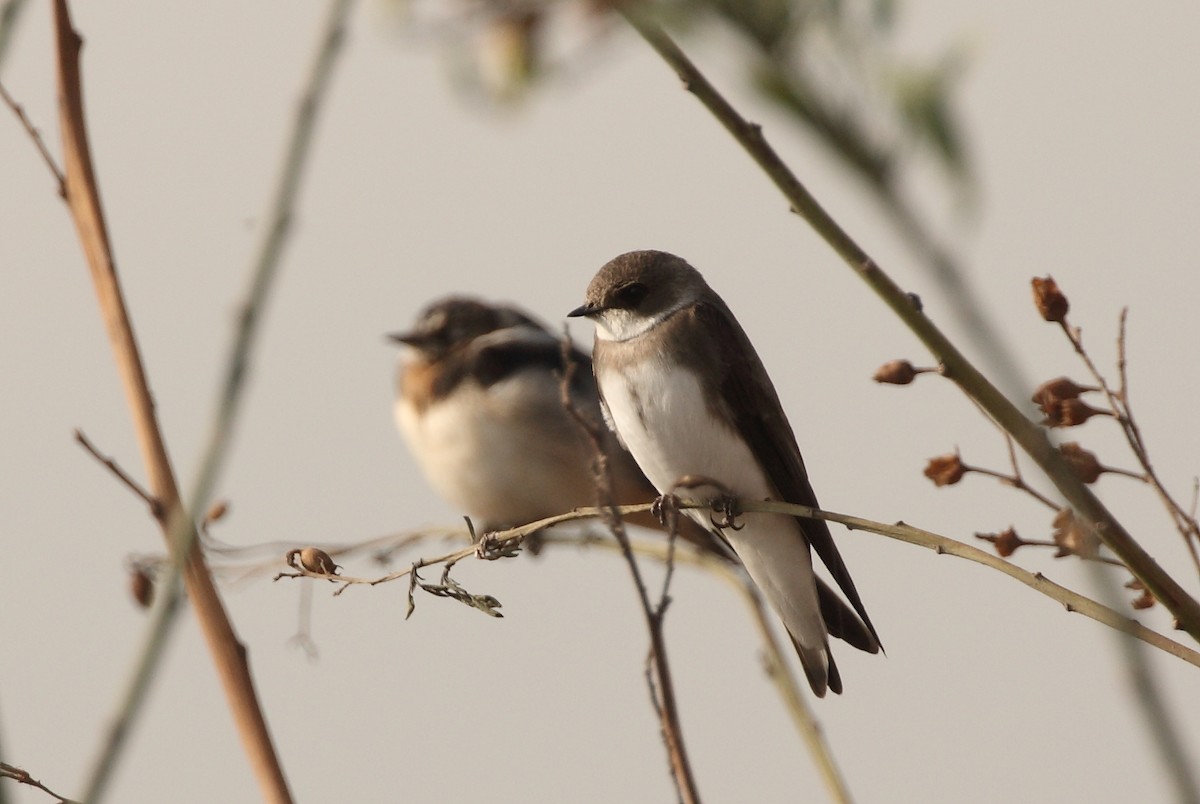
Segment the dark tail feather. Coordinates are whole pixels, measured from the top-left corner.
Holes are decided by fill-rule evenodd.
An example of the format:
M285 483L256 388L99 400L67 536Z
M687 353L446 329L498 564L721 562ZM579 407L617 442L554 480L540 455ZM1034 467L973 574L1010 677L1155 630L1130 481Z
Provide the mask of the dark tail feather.
M822 580L817 578L817 588L820 610L830 635L843 640L854 647L872 654L878 653L881 647L874 634L845 602Z
M833 657L832 652L830 652L828 658L828 685L830 690L834 693L839 695L842 694L842 682L839 671Z
M845 564L837 550L826 523L820 520L801 520L810 543L821 559L853 609L870 634L876 644L881 646L881 641L862 603L856 588ZM814 499L810 487L809 496ZM822 601L823 612L826 607Z
M837 694L842 694L842 684L840 675L827 644L824 651L827 661L827 669L823 672L818 661L810 661L806 656L806 652L793 637L792 639L793 645L797 652L803 670L814 694L819 698L824 698L828 689Z

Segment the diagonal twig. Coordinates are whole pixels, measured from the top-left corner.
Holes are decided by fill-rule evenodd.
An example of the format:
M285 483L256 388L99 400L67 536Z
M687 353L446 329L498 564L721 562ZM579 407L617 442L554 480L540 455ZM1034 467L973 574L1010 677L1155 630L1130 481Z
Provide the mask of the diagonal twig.
M124 485L147 504L151 514L156 520L163 520L165 513L163 507L159 501L135 480L112 458L101 453L80 428L73 432L75 440L98 461L107 468Z
M38 150L43 160L55 178L58 188L58 194L65 199L65 179L62 171L52 157L39 131L28 118L23 107L14 100L1 83L0 86L0 99L7 105L17 118Z
M1174 498L1168 491L1150 462L1149 454L1130 402L1129 381L1127 370L1126 338L1129 307L1124 307L1119 316L1117 345L1118 351L1117 366L1120 384L1115 398L1101 382L1121 425L1127 441L1137 460L1144 470L1143 478L1154 488L1175 524L1184 542L1195 569L1200 575L1200 553L1197 548L1197 543L1200 539L1200 524L1196 519L1194 511L1190 514Z
M4 762L0 762L0 778L7 778L39 790L56 799L58 804L76 804L78 803L55 792L38 780L32 778L28 771Z

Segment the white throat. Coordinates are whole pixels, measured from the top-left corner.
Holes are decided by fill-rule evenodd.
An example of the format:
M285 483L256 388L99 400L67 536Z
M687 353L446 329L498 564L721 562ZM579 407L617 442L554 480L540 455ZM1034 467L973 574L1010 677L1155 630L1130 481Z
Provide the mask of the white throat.
M622 342L632 340L645 334L660 324L681 308L687 305L684 301L672 307L649 316L641 315L629 310L617 309L606 310L595 319L596 327L596 335L599 340L614 342Z

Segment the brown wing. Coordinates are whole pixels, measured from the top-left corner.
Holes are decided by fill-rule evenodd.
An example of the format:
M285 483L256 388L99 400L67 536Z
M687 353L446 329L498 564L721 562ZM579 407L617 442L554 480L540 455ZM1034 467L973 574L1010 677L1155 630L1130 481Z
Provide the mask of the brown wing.
M679 314L694 316L693 327L709 339L707 352L693 357L705 365L718 367L719 385L710 396L726 406L724 413L733 419L739 432L764 469L782 501L814 507L818 504L807 475L794 434L784 413L777 394L746 334L723 302L716 295ZM822 613L830 633L867 652L877 652L881 644L825 522L821 520L799 519L804 534L857 614L857 618L826 588L818 587Z

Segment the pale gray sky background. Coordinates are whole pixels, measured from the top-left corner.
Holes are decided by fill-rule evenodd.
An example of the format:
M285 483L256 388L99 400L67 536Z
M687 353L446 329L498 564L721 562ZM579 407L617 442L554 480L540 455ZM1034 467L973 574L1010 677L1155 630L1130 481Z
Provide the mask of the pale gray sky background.
M381 340L435 297L456 291L515 301L556 325L603 261L632 248L666 248L690 259L737 312L776 381L825 507L887 521L900 519L961 539L1013 525L1030 538L1048 533L1048 515L1027 499L978 477L939 491L920 474L927 458L961 446L968 461L1003 467L1004 443L955 389L934 379L901 390L869 381L885 359L926 357L913 338L797 218L738 148L634 34L620 30L592 65L510 113L489 113L455 92L437 47L404 34L381 4L360 5L329 103L221 493L233 509L215 533L230 542L355 540L458 518L428 490L392 427L393 351ZM1200 181L1199 8L910 0L902 5L904 47L925 54L962 39L973 61L960 96L982 188L977 220L955 225L931 172L924 196L947 223L990 310L1034 379L1082 373L1060 336L1031 310L1028 279L1051 271L1071 296L1073 318L1104 367L1112 367L1117 311L1129 304L1132 396L1159 471L1183 498L1200 466L1200 431L1195 420ZM405 623L403 585L353 589L335 600L317 586L312 619L318 662L287 643L296 627L300 584L260 580L224 590L298 801L665 802L674 796L642 673L647 641L625 570L609 553L558 551L539 559L459 566L462 581L503 601L503 621L427 595ZM4 756L66 795L77 795L146 625L126 593L125 556L161 550L162 539L140 503L71 441L77 426L140 478L138 451L72 224L32 146L7 111L0 114L0 451L0 743ZM207 430L214 390L294 103L325 11L325 3L90 3L76 4L92 142L122 278L175 463L187 487ZM847 694L814 705L859 801L1169 801L1110 631L987 569L868 534L835 533L889 652L886 658L838 651ZM822 800L825 791L757 659L757 639L738 597L721 582L681 569L667 627L685 732L707 802ZM258 796L205 648L190 615L180 627L112 791L111 801L252 802ZM953 332L948 306L867 198L826 153L746 90L727 42L684 43L850 231ZM2 78L58 152L48 3L30 4ZM1147 491L1107 477L1098 488L1145 546L1196 592L1179 538ZM1200 756L1200 672L1157 653L1149 662L1183 728L1190 757ZM1114 465L1130 465L1110 422L1096 419L1072 434ZM1074 565L1025 551L1018 562L1086 593L1088 581ZM43 794L6 785L11 801L46 802ZM1170 624L1158 609L1140 617L1160 631Z

